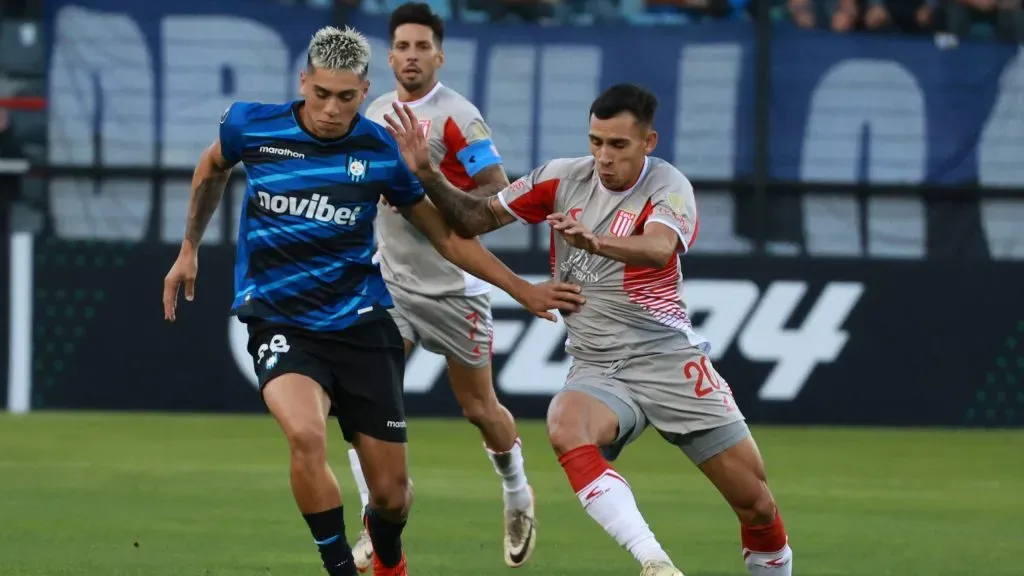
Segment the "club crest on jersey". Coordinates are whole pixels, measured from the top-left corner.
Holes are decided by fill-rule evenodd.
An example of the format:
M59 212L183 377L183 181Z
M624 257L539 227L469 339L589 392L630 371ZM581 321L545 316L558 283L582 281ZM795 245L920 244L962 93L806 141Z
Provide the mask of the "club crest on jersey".
M429 133L431 125L431 120L419 120L419 126L425 138L429 137Z
M368 167L368 162L357 158L350 158L348 166L348 174L353 182L358 182L365 178Z
M610 233L615 236L628 236L632 231L638 215L620 208L614 215L610 228Z

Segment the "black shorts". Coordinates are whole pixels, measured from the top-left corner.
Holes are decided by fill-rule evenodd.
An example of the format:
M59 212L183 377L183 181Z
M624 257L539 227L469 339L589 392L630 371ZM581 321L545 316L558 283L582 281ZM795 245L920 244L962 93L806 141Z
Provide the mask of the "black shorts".
M391 442L407 442L403 397L405 360L403 338L387 312L337 332L318 332L281 324L271 324L256 320L248 321L249 339L247 349L253 359L261 393L268 382L281 375L292 373L307 376L321 385L331 399L331 414L337 418L346 441L352 442L356 433Z

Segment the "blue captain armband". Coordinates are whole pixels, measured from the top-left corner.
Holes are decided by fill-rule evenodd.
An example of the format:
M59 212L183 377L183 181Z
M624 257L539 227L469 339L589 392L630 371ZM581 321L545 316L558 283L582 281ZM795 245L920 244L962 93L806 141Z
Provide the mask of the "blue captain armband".
M470 177L473 177L482 170L488 167L502 163L502 160L496 148L490 139L483 139L475 142L465 147L456 154L457 158L463 166Z

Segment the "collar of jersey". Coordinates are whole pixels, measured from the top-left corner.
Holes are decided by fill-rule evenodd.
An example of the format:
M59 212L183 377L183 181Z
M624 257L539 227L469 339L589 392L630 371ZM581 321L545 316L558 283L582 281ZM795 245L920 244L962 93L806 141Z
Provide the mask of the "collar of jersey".
M645 156L644 166L643 167L640 175L635 183L630 188L620 191L614 191L607 188L601 183L599 176L597 173L597 168L596 161L594 167L595 175L599 189L604 192L613 195L625 195L630 193L637 188L647 175L650 164L649 157Z
M432 89L426 94L420 98L416 100L403 103L411 108L418 106L426 102L432 98L443 86L443 85L439 80ZM397 92L396 95L397 98Z

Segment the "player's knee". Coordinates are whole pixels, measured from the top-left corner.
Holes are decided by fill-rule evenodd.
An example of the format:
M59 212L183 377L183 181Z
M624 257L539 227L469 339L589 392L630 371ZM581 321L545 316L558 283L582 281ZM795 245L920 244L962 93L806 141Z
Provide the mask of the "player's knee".
M556 454L560 456L581 446L594 443L588 436L585 423L579 415L575 414L556 396L549 409L547 416L547 430L550 443Z
M737 502L732 503L735 512L741 523L748 525L759 525L770 524L774 519L776 512L776 504L772 495L766 484L759 482L758 488L751 490Z
M773 521L776 514L776 504L772 495L766 486L758 495L751 506L744 510L737 512L742 522L751 525L760 525L769 524Z
M326 431L320 423L303 423L288 427L286 434L293 459L316 464L326 459Z
M484 427L490 422L498 418L499 406L495 398L472 397L463 401L462 406L463 415L469 422L478 427Z
M400 475L389 479L389 481L375 488L370 495L370 503L373 508L383 513L388 517L396 520L407 517L412 504L413 497L412 490L412 483L407 475Z

